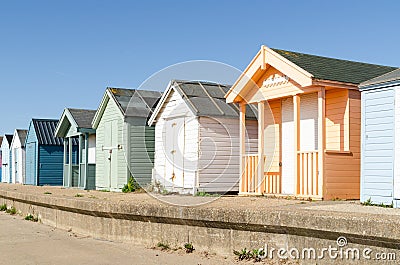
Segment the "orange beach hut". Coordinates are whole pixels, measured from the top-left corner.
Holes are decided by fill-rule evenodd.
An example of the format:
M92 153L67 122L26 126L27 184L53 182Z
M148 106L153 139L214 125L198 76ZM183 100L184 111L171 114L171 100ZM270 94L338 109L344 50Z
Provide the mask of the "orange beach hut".
M358 85L362 82L396 69L391 67L330 58L270 48L263 46L226 95L227 103L240 103L240 138L241 171L239 195L254 195L269 194L318 199L359 199L360 193L360 120L361 105ZM245 137L246 126L245 121L247 104L255 104L258 108L258 146L257 153L250 153L246 150Z

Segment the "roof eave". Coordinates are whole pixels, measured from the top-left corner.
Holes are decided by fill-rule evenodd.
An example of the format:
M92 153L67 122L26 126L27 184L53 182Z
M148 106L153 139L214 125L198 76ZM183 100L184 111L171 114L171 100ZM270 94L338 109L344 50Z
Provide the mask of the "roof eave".
M314 76L310 73L279 54L266 46L262 45L260 51L259 51L245 70L231 88L225 96L227 103L231 103L240 101L240 95L242 92L248 85L252 81L252 77L258 69L266 69L266 64L270 65L279 71L286 75L297 83L302 87L307 87L312 85ZM245 78L246 76L246 80L242 80Z

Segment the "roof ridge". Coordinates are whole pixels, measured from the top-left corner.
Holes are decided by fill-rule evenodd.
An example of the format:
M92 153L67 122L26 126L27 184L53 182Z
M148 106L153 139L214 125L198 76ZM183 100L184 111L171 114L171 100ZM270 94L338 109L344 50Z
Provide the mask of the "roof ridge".
M317 57L321 58L328 59L338 60L346 62L357 63L366 65L377 66L387 67L391 67L398 68L394 66L376 64L364 62L338 58L325 56L312 54L299 52L286 50L283 49L271 48L274 52L275 51L287 52L302 55Z

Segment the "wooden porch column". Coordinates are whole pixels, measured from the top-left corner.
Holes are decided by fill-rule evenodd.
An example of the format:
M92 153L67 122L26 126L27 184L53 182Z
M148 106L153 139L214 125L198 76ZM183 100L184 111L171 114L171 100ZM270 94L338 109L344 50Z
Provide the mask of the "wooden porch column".
M65 168L66 168L65 166L67 162L67 138L64 138L63 142L64 146L63 161L63 186L67 186L68 180L68 172L66 172Z
M293 97L294 117L293 115L294 121L294 173L294 195L297 195L299 192L298 182L299 174L299 159L298 152L300 149L300 96L298 95L294 95Z
M72 162L73 162L72 159L73 148L72 143L72 137L70 137L68 138L69 144L68 142L69 147L68 145L69 151L69 162L68 169L69 167L68 186L71 187L72 187L72 181L73 183L72 176L73 174L72 165L73 167Z
M85 133L85 163L85 167L84 184L84 188L85 190L88 189L87 184L87 179L89 170L88 169L88 161L89 149L88 151L89 146L88 141L89 143L89 134L87 133Z
M245 175L245 161L246 149L245 144L246 124L246 103L241 101L240 106L240 115L239 113L240 119L240 127L239 125L240 131L240 136L239 134L240 140L240 172L239 189L239 193L245 192L246 191L244 186L245 184L243 180L243 178Z
M264 139L265 131L265 105L264 101L260 101L262 102L258 102L258 159L257 176L254 181L255 183L255 193L259 194L263 193L261 192L261 188L260 186L263 180L264 176L264 158L265 150L264 152L265 144L264 146L265 137Z
M325 147L326 143L326 114L325 89L323 86L318 92L318 196L323 198L325 189L324 170Z

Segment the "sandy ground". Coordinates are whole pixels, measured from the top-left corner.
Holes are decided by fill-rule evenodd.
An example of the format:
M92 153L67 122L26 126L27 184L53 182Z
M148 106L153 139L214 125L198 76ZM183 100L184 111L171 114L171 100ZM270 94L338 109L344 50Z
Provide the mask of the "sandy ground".
M172 265L182 264L193 265L209 265L216 264L220 265L237 264L298 264L297 262L271 261L267 261L254 263L253 261L237 261L234 256L228 257L223 257L204 252L200 253L194 252L189 254L182 250L171 250L163 251L156 247L151 247L135 246L128 244L94 239L89 237L78 235L74 233L53 228L42 224L24 220L22 216L16 215L10 215L0 211L0 264L5 265L63 265L78 264L83 265L87 264L102 265L106 265L110 264L117 265Z
M158 264L200 264L204 265L211 264L231 264L236 262L232 259L226 259L223 257L211 256L207 257L204 253L198 253L187 254L182 250L168 252L164 251L125 244L115 242L103 241L81 236L65 231L55 229L45 225L24 220L21 216L12 216L0 212L0 264L8 265L9 264L38 264L42 265L49 264L131 264L145 265Z

